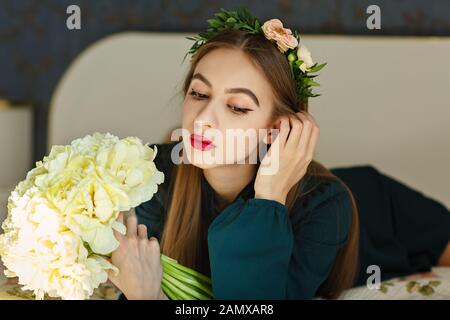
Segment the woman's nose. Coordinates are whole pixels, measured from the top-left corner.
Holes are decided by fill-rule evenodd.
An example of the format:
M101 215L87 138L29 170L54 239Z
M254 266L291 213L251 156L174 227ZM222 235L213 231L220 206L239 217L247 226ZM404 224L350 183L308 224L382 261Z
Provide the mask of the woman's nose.
M194 132L201 133L202 133L208 129L212 128L213 126L207 122L201 119L196 119L194 122Z
M216 115L215 114L214 106L211 104L209 104L198 114L194 121L194 130L198 130L202 132L207 129L214 128L216 127L215 122Z

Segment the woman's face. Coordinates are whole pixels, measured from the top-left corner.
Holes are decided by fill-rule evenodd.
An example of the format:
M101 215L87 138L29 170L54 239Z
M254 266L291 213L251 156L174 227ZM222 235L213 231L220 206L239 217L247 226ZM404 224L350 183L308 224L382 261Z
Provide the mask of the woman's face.
M266 135L266 131L272 127L273 96L270 85L262 73L242 51L222 48L213 50L202 58L195 68L191 82L184 100L182 118L183 138L183 146L190 163L204 169L226 164L245 163L255 163L259 144Z

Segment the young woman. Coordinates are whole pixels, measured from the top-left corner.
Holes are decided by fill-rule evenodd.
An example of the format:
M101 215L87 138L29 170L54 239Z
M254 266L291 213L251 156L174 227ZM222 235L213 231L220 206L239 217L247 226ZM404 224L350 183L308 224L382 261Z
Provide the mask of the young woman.
M347 184L312 158L319 136L319 127L307 109L306 99L301 100L286 55L262 34L255 34L242 30L223 30L212 37L198 49L191 62L191 66L184 83L184 100L182 116L182 127L191 133L198 133L203 137L183 135L182 152L189 159L188 163L173 164L172 152L179 143L159 144L156 165L165 175L166 179L153 198L135 209L136 214L127 218L127 235L115 234L121 243L111 260L121 271L118 276L110 274L110 279L123 293L127 299L166 299L161 289L162 268L159 256L161 252L211 277L215 299L308 299L313 297L336 298L344 290L352 286L358 274L359 217L354 197ZM262 159L253 164L248 161L253 150L246 150L230 157L229 140L205 142L209 137L210 129L223 134L229 129L280 129L277 137L268 132L257 142L271 147L263 159L275 159L275 146L280 167L274 174L262 174L260 166ZM223 154L224 163L207 164L199 156Z

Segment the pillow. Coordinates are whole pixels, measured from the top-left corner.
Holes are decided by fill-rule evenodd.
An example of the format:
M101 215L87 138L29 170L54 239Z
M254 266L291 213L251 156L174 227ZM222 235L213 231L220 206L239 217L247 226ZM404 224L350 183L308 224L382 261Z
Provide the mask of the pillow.
M450 267L433 267L432 272L424 273L418 273L408 276L395 278L381 282L379 289L370 289L366 286L360 286L352 288L344 292L339 298L339 300L427 300L450 300Z

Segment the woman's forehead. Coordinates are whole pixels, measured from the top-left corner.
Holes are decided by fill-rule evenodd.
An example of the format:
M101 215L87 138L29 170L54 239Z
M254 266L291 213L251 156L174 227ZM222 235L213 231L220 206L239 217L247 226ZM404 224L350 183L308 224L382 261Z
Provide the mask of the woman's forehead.
M218 85L240 87L244 85L255 89L262 86L262 91L267 89L269 85L263 74L254 64L246 54L239 50L233 49L227 49L222 48L214 50L203 57L196 66L194 73L201 73L204 77L210 81L213 86Z
M239 50L225 48L227 49L220 48L212 51L206 55L200 60L195 69L193 75L199 74L209 82L213 89L217 89L222 92L227 89L234 88L246 88L252 91L263 105L270 105L272 100L272 89L264 74L245 53Z

